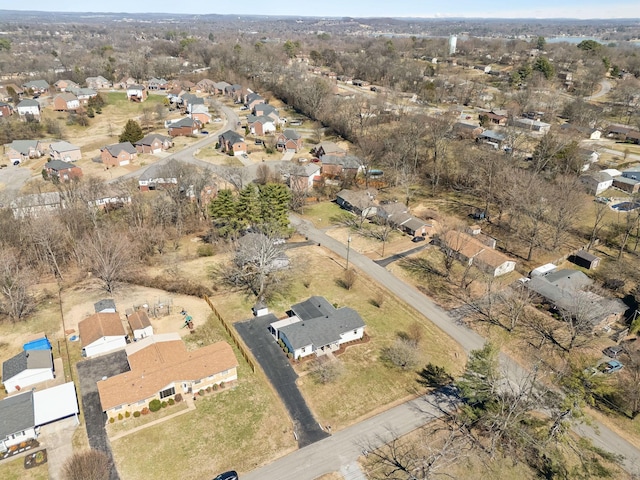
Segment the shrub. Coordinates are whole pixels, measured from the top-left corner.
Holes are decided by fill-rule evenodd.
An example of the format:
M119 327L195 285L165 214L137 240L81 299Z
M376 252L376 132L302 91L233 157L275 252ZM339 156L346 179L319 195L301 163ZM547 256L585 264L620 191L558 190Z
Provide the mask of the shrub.
M115 422L115 418L114 417L110 417L109 419L109 423L112 424Z
M172 406L176 403L174 399L173 398L169 398L168 403L168 405Z
M128 411L126 411L125 414L125 418L129 418L131 415L132 414Z
M289 359L293 359L293 353L289 352L288 354L287 352L287 356Z
M124 419L124 415L123 417L122 413L119 413L117 419L120 421Z
M142 416L143 415L146 415L150 413L150 411L148 407L144 407L141 411Z
M205 392L203 389L200 389L198 393L200 396L204 396Z
M174 398L175 398L175 402L178 403L182 401L183 399L182 394L178 393L179 394L176 394Z
M214 246L210 244L201 244L203 245L199 245L197 249L197 253L198 257L208 257L213 256L215 252L214 250Z
M162 408L166 408L168 404L166 401L162 401L161 406Z
M217 391L219 387L218 384L214 384L212 387L213 390L216 391Z
M221 389L225 388L225 383L223 380L219 385Z
M338 360L332 360L327 357L320 357L315 362L315 364L311 373L313 379L320 384L327 384L335 382L342 374L344 370L342 363Z
M23 441L23 442L20 443L20 448L25 448L27 444L27 443Z
M351 290L353 287L356 281L357 276L356 272L352 269L349 269L344 271L342 281L342 286L347 290Z
M140 411L134 411L133 416L135 418L137 418L141 416L141 415Z
M404 370L410 369L416 366L418 362L418 352L417 345L412 341L402 338L398 338L395 343L390 346L383 349L382 354L382 359L392 365L400 368Z
M149 410L152 412L156 412L160 410L162 406L161 403L161 401L157 399L153 399L149 404Z
M66 480L108 480L110 476L110 461L106 454L100 451L92 449L76 453L63 464L61 477Z
M211 386L207 386L206 388L206 392L209 393L211 392Z

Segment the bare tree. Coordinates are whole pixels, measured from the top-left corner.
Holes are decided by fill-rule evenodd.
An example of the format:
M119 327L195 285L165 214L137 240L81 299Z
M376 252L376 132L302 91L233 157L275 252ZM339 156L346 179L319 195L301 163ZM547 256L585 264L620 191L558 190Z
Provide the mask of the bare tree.
M334 383L343 373L344 369L342 363L336 358L332 359L326 356L322 356L315 361L311 371L311 375L316 382L322 384Z
M83 260L93 274L102 281L103 287L108 293L112 293L120 282L125 281L128 277L136 259L135 252L135 245L121 232L112 227L110 228L103 227L97 229L91 234L86 237L82 245Z
M249 178L247 169L243 167L225 166L220 166L216 171L217 175L225 181L230 184L238 191L242 190L245 186Z
M587 251L590 251L593 247L596 240L603 226L603 223L609 208L607 204L602 202L594 202L594 220L592 228L590 233L588 246L587 247Z
M67 460L63 466L62 473L65 480L108 480L110 475L111 463L107 455L100 451L92 449L81 452L75 453L72 457Z
M9 316L13 322L19 321L34 310L36 303L29 289L36 283L36 278L34 272L26 265L21 262L19 253L15 249L5 248L0 254L0 308L3 313Z

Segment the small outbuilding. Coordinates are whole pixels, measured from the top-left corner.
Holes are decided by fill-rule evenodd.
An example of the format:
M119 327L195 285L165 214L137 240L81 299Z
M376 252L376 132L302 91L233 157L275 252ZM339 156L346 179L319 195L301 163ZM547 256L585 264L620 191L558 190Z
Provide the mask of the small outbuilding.
M590 269L594 269L598 267L600 262L600 258L584 250L580 250L570 257L570 261L584 268Z

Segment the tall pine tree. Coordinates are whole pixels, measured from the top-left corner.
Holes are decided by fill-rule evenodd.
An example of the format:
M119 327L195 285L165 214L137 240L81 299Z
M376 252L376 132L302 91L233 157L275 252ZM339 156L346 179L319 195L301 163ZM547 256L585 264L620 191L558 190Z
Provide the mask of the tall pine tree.
M131 119L127 121L124 129L119 138L119 143L127 142L131 142L132 144L136 142L144 137L141 126L134 120Z

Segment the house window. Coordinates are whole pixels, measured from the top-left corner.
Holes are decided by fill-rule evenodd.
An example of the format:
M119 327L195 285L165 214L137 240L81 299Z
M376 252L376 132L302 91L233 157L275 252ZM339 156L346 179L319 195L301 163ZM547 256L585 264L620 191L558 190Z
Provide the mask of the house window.
M175 394L175 387L171 387L171 388L161 391L160 391L159 395L161 400L162 399L171 396Z
M197 380L193 383L196 385L197 385L203 382L202 381L202 380Z

